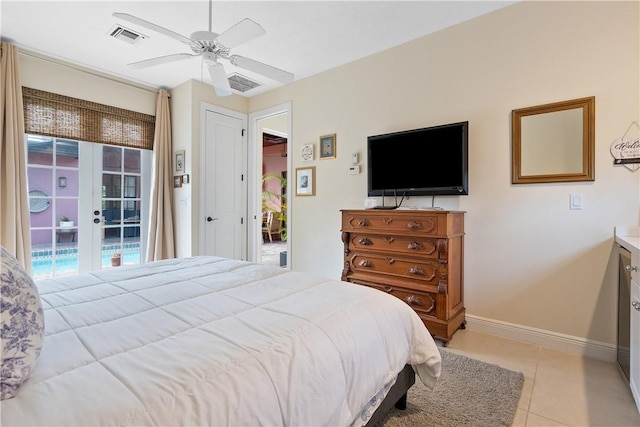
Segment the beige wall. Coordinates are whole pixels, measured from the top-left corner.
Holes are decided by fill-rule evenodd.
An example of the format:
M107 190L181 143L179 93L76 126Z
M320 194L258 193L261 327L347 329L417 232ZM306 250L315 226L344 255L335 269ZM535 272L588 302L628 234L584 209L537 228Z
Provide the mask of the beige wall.
M63 95L114 106L148 114L155 115L157 90L153 88L136 87L127 82L120 82L109 76L104 76L92 71L86 71L76 65L67 64L58 60L54 61L28 52L21 52L19 57L22 85L29 87Z
M470 122L470 196L435 198L437 207L466 210L465 265L465 297L468 314L611 344L615 342L616 298L613 229L616 224L638 224L640 184L638 174L613 164L608 146L639 118L639 4L635 2L524 2L259 96L250 99L250 112L292 100L293 153L298 153L302 144L314 143L317 149L319 135L337 132L337 159L316 161L317 184L315 197L293 197L290 216L293 269L339 279L342 264L342 244L340 238L340 208L362 208L366 194L366 136L375 134L466 120ZM588 96L596 96L596 181L587 183L511 185L510 113L513 109ZM348 174L350 153L359 152L363 171L359 176ZM585 207L580 211L569 210L569 193L582 193ZM411 198L404 205L430 205L431 198ZM299 155L294 154L293 168L301 166Z

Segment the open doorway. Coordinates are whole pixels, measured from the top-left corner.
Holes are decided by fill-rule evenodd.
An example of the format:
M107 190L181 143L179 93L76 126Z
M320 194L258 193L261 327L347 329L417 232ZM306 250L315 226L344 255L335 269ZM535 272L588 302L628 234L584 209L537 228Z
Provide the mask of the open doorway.
M261 226L262 238L261 262L265 264L274 264L286 267L287 213L287 170L288 136L285 132L273 128L286 126L286 120L287 112L279 115L264 119L259 122L262 126L262 191L261 202L262 222Z
M254 238L254 250L255 258L258 262L288 267L290 262L289 227L290 222L288 204L290 191L288 183L290 163L290 110L288 104L254 114L249 125L253 127L251 134L255 135L255 170L258 179L253 180L256 184L255 214L256 222L256 234Z

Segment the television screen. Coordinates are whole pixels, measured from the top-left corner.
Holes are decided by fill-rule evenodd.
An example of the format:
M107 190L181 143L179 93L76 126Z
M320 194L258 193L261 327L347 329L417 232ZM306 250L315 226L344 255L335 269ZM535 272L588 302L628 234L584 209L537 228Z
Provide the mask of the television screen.
M368 196L392 195L405 196L436 195L468 195L468 121L367 137L368 159Z

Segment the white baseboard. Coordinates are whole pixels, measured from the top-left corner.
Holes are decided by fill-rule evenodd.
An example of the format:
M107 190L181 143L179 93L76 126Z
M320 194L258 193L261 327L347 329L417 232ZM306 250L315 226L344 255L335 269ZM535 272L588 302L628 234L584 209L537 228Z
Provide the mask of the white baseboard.
M615 362L617 357L617 351L615 345L545 330L500 321L467 314L466 317L466 325L468 329L488 334L533 344L569 353L582 355L587 357L610 362Z

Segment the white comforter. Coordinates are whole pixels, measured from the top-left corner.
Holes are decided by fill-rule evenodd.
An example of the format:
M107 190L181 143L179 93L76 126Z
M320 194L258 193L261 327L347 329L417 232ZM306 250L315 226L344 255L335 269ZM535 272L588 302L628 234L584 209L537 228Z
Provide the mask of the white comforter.
M278 267L210 257L197 257L162 261L134 267L126 267L61 279L41 281L38 285L45 309L45 341L37 366L15 398L1 402L1 425L243 425L340 426L365 422L357 416L375 394L391 382L406 363L412 364L424 384L432 388L440 372L440 356L433 340L416 314L402 301L373 289L284 270Z

